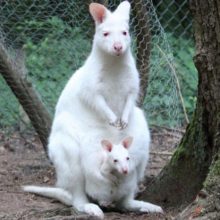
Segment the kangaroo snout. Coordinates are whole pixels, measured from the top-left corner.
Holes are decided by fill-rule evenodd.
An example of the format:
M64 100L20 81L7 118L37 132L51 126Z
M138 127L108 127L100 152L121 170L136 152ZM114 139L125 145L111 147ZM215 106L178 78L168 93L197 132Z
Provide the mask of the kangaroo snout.
M122 170L123 174L128 174L128 169L127 168L123 168Z
M114 47L115 52L120 53L122 52L123 47L121 43L118 42L113 44L113 49Z

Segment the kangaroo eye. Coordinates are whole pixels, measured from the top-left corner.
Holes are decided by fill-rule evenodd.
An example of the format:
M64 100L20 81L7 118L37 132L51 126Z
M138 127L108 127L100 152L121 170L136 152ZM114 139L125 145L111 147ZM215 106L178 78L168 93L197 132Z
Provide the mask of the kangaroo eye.
M129 160L131 158L127 157L126 160Z
M109 32L104 32L103 35L105 37L107 37L109 34Z
M125 36L128 34L126 33L128 32L124 31L121 33Z
M117 163L119 161L116 159L114 159L114 163Z

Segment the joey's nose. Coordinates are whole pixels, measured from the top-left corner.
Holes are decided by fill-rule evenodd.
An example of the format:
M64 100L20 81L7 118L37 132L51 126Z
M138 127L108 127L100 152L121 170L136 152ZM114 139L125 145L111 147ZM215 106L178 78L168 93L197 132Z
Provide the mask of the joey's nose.
M123 169L123 174L127 174L128 173L128 169Z
M123 47L122 48L122 44L120 43L115 43L113 46L115 51L117 52L121 52Z

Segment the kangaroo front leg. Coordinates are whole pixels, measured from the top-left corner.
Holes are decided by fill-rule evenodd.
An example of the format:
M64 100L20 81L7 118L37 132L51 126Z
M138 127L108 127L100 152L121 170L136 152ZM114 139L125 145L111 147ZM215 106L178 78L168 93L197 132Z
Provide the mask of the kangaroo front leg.
M121 129L123 129L127 127L128 123L129 116L131 112L134 105L134 95L131 93L130 93L127 98L124 108L120 122L121 124Z
M122 205L122 207L126 209L127 210L131 211L148 212L146 213L150 212L153 213L151 212L163 213L163 211L161 207L148 202L140 201L132 199L131 199L124 201Z
M97 95L94 99L95 106L94 106L97 113L102 116L103 119L107 119L108 123L112 126L116 127L116 128L120 129L120 121L115 114L108 105L105 100L103 96L99 95Z

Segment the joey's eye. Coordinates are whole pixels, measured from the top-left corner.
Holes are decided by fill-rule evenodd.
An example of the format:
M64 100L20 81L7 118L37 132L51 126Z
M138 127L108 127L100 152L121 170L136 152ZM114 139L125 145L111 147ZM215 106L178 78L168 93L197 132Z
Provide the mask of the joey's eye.
M109 34L109 32L104 32L103 35L105 37L107 37Z
M117 163L119 161L116 159L114 159L114 163Z
M127 157L126 160L129 160L131 158Z
M123 31L122 33L125 37L127 35L127 31Z

